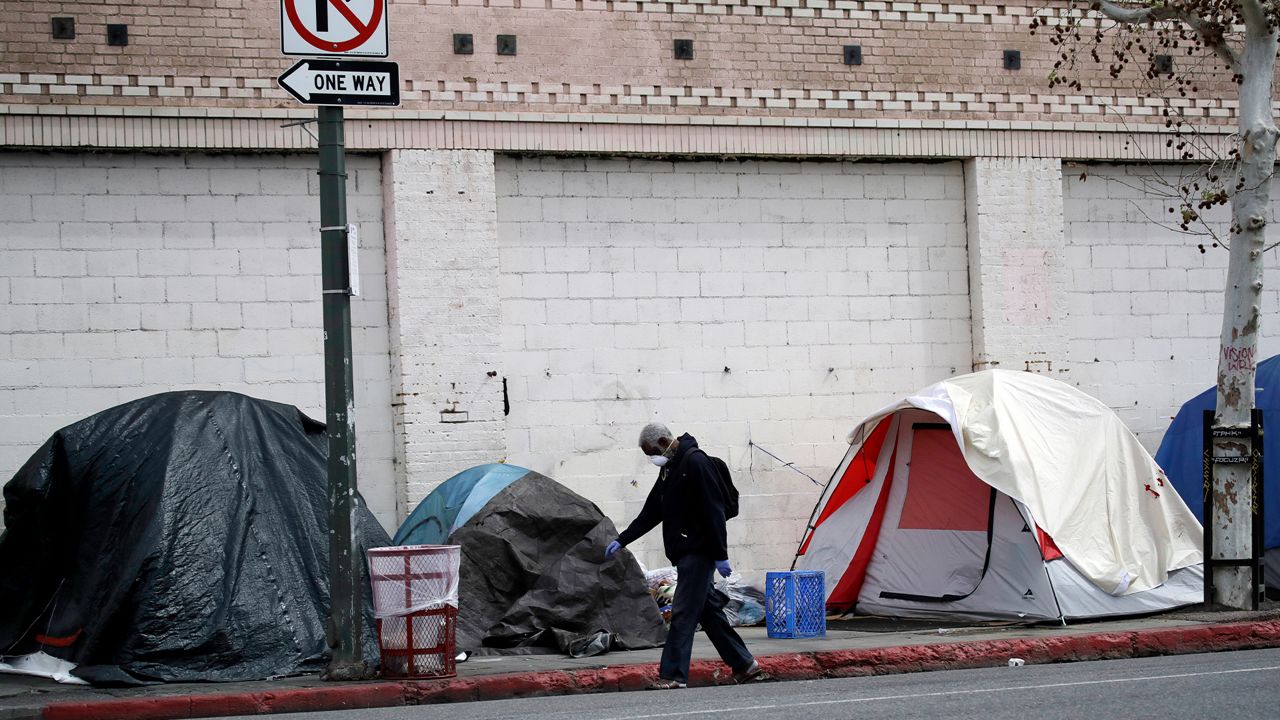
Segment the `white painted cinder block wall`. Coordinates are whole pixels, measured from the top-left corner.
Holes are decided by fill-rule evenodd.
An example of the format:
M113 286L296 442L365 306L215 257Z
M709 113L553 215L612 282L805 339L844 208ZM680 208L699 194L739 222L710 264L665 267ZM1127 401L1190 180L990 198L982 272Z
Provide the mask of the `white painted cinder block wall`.
M1069 379L1067 363L1067 292L1070 274L1066 268L1063 245L1061 160L1050 158L975 158L965 164L966 218L973 343L973 370L998 369L1036 372L1064 381Z
M324 419L316 158L308 155L245 155L53 154L0 152L0 383L0 477L6 480L54 430L105 408L154 393L182 389L224 389L297 405L313 418ZM396 524L381 197L380 163L375 157L349 157L349 214L361 227L360 266L364 295L352 304L361 490L380 521L391 530Z
M494 157L492 152L469 150L395 150L385 155L385 213L389 225L387 258L393 378L395 440L407 512L441 482L467 467L500 461L506 455L499 360L499 287Z
M738 161L712 162L498 157L497 178L503 373L508 379L511 410L505 427L510 461L552 476L599 504L621 527L636 515L657 472L635 448L642 424L657 418L694 435L707 450L726 459L744 496L742 517L729 525L733 559L743 571L787 568L820 488L748 445L754 441L824 483L846 450L845 435L861 418L904 393L971 367L963 174L960 163L922 164ZM649 567L665 564L657 532L634 548Z
M1143 180L1153 178L1153 169L1142 165L1073 165L1065 169L1063 183L1066 260L1071 276L1069 299L1069 361L1073 383L1111 406L1153 453L1172 419L1183 402L1215 384L1227 253L1206 241L1205 254L1196 249L1201 240L1158 227L1151 221L1168 218L1167 206ZM1280 301L1280 292L1272 286L1277 259L1275 250L1265 254L1266 273L1259 358L1280 352L1280 343L1268 335ZM1274 187L1272 204L1273 222L1280 197L1280 187Z
M1149 225L1164 207L1141 190L1141 167L1092 166L1082 183L1078 167L1012 159L930 164L741 161L673 162L593 158L512 158L481 151L403 151L387 154L386 194L377 159L352 157L351 213L361 224L364 297L354 303L361 486L387 529L441 480L472 464L505 458L563 480L624 525L636 514L655 473L634 448L637 429L653 417L693 434L732 465L745 496L743 519L732 524L735 559L747 571L786 567L819 488L748 445L756 442L823 482L844 453L843 436L860 418L903 394L994 357L1018 365L1052 344L1054 371L1115 408L1152 451L1182 401L1212 384L1226 256ZM0 471L9 474L57 427L119 402L170 389L214 386L296 404L320 418L323 406L314 157L302 156L0 153L0 401ZM381 223L384 209L396 231L384 277ZM663 563L657 535L636 548L649 566ZM1060 183L1064 238L1053 236L1054 183ZM440 409L468 410L468 424L441 424ZM501 378L507 377L512 414L502 416ZM1009 310L1031 329L1011 333ZM1262 356L1277 352L1263 325ZM1266 308L1280 306L1280 292L1266 291ZM984 327L971 336L970 305ZM1036 316L1044 298L1055 312Z

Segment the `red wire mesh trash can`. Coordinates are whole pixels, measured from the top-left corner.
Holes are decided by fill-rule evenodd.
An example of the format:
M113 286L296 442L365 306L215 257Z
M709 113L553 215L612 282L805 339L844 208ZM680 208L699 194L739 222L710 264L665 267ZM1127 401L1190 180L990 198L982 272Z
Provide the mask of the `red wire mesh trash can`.
M367 550L383 676L417 678L451 677L456 675L455 658L456 654L455 631L458 596L458 577L460 561L460 547L455 545L417 545L374 548Z

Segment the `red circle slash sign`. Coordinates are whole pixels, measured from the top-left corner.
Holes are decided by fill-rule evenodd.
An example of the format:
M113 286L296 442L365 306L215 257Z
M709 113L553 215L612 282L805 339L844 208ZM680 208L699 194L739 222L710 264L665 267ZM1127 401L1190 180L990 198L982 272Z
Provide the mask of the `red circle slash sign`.
M382 20L383 10L385 0L374 0L372 4L373 8L369 21L365 23L348 7L345 0L327 0L328 4L344 17L357 33L354 37L341 41L331 41L320 38L305 26L298 14L296 4L301 0L283 0L287 16L295 29L304 40L318 49L333 52L347 52L361 46L374 34Z

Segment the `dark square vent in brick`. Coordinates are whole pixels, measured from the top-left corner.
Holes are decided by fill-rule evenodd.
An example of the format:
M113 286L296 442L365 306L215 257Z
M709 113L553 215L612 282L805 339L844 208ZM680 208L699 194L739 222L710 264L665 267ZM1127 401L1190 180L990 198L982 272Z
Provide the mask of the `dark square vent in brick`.
M1019 50L1005 50L1003 53L1003 67L1007 70L1021 70L1021 54Z
M497 54L504 56L513 56L517 55L517 39L515 35L497 35Z
M860 45L845 45L843 48L843 64L851 66L862 65L862 50Z
M1161 74L1172 74L1174 70L1174 65L1172 56L1167 54L1159 54L1154 56L1153 61L1153 68L1156 73Z
M51 34L53 39L68 40L75 38L75 22L73 17L51 17Z
M693 59L693 41L690 39L674 39L674 58L680 60L689 60Z
M107 45L111 46L126 46L129 44L127 24L108 24L106 27Z
M453 50L455 54L469 55L474 53L473 36L470 34L456 33L453 36Z

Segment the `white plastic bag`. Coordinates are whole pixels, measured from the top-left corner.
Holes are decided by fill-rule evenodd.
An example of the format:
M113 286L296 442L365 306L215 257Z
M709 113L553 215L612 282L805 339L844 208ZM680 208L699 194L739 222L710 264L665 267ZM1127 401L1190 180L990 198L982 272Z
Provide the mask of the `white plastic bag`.
M382 618L404 616L423 610L441 607L445 605L458 606L460 545L415 545L368 549L369 574L373 592L375 617Z

